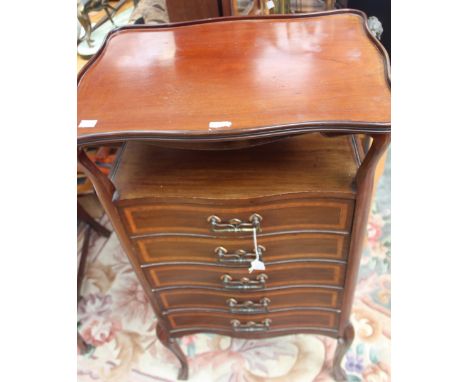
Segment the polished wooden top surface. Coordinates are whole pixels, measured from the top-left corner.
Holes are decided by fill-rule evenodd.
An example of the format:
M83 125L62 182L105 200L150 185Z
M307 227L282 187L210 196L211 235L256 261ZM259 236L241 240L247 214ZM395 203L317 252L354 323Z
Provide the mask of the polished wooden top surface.
M369 34L363 16L357 11L334 11L318 14L230 20L225 19L175 25L126 27L111 33L102 49L80 74L78 85L78 124L83 120L97 120L94 128L78 128L78 138L80 143L106 139L149 138L202 138L242 137L308 129L386 132L390 130L390 91L387 56L380 44ZM210 122L230 121L231 127L210 128Z
M328 138L312 133L285 139L278 142L245 149L215 151L174 149L159 147L147 142L129 142L125 145L112 179L121 200L148 198L181 198L188 201L194 198L219 199L241 199L297 193L310 193L327 196L354 198L355 191L353 185L358 165L356 155L351 136Z

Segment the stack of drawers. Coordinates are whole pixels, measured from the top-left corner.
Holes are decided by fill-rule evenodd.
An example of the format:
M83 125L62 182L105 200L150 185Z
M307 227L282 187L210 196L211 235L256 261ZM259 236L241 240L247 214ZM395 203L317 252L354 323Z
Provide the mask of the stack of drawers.
M343 295L355 195L353 181L359 162L355 141L349 137L326 138L318 134L309 134L249 149L220 151L197 151L162 148L144 143L128 142L123 148L112 176L117 191L114 200L132 244L134 258L151 287L153 303L158 306L170 335L177 336L197 332L214 332L236 336L259 336L265 332L278 335L299 332L323 333L334 336L337 332ZM266 269L249 272L251 261L255 259L254 232L256 237L258 254Z
M285 15L224 20L201 20L191 23L124 28L112 32L101 49L78 77L78 161L95 188L157 316L156 334L161 342L181 361L180 379L188 378L188 361L176 338L192 333L211 332L242 338L257 338L296 333L320 333L337 339L332 372L337 380L347 380L340 365L355 336L349 319L372 192L374 170L390 141L390 76L388 55L368 29L365 14L354 10L338 10L310 15ZM87 157L84 148L91 145L124 144L108 180ZM355 133L373 139L365 156ZM249 272L252 261L261 258L265 267Z

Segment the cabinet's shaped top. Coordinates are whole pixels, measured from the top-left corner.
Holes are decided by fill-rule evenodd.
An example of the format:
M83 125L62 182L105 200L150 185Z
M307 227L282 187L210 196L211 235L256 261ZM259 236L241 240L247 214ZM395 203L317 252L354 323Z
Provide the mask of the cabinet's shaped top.
M192 139L205 141L247 139L291 134L307 131L366 132L390 132L390 86L388 57L382 46L369 32L364 15L358 11L344 10L305 15L247 18L229 18L153 26L131 26L121 28L110 33L103 47L81 72L78 79L78 126L79 144L132 139L178 140Z

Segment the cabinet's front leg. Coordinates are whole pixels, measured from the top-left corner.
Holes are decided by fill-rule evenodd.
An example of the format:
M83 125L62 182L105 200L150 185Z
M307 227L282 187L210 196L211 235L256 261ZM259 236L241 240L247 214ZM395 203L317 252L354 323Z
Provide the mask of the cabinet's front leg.
M347 381L347 377L346 373L341 366L342 361L344 356L349 349L354 339L355 334L353 325L350 322L345 329L343 337L338 337L338 344L334 356L332 374L333 378L337 381L343 382Z
M179 345L174 338L171 338L165 330L157 323L156 332L157 336L161 343L166 347L177 357L181 364L181 367L179 371L178 378L180 380L188 380L188 364L187 359L185 355Z

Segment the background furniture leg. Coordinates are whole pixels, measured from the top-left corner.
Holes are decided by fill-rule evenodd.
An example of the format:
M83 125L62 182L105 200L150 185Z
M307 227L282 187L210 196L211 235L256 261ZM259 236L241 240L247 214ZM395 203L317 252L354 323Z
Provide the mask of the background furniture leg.
M79 202L77 204L77 216L78 220L80 220L84 222L88 225L96 232L101 236L103 236L107 238L111 235L111 231L106 228L100 224L83 208Z
M343 358L346 353L349 349L354 339L355 334L353 325L350 322L344 331L343 337L338 338L338 344L335 353L333 364L332 374L333 378L337 381L347 381L347 377L346 372L342 369L341 364Z
M77 301L79 302L81 296L80 295L82 283L84 277L87 258L89 246L90 237L91 233L91 228L92 227L88 226L85 231L84 238L79 265L78 271L77 274Z
M90 240L91 230L96 231L100 236L109 237L112 232L94 220L92 216L83 208L79 202L77 204L77 214L78 220L82 221L87 224L84 235L84 238L79 265L77 275L77 304L81 297L81 293L82 282L84 278ZM78 332L77 335L77 344L81 354L85 354L91 349L91 345L87 344Z
M179 345L174 338L170 338L165 330L157 323L156 332L157 336L161 343L166 347L177 357L181 364L181 367L179 371L178 378L180 380L188 380L188 364L187 359L185 355Z
M77 301L78 303L81 297L80 294L82 282L84 277L86 262L88 253L90 236L91 232L91 228L89 225L86 229L84 236L84 240L77 275ZM87 344L81 336L79 332L77 332L77 343L80 354L86 354L90 349L90 345Z
M90 352L91 346L92 345L87 344L83 339L79 333L77 333L77 344L81 355L88 353L89 350Z

